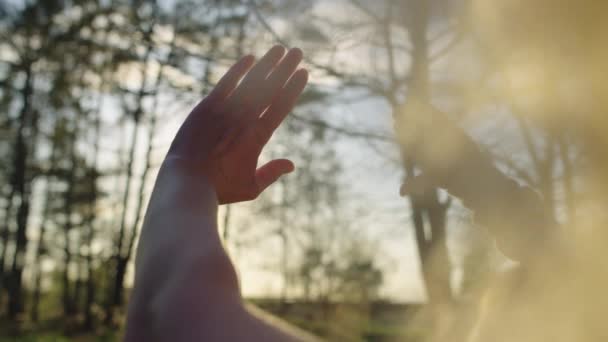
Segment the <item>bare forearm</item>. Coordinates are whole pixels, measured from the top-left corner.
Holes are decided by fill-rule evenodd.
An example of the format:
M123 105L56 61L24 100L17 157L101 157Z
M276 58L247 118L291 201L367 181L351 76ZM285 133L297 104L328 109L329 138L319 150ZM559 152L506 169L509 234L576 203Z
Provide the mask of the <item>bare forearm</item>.
M289 341L298 339L269 325L249 313L242 303L236 272L220 241L216 222L217 202L213 188L206 179L199 177L179 161L170 159L165 162L161 168L149 206L142 232L136 264L136 279L129 310L126 341L151 341L250 340L253 335L267 341Z
M197 249L216 250L221 250L222 248L217 230L217 212L218 204L213 186L204 176L191 167L189 163L181 159L171 157L166 159L161 167L148 207L142 230L136 262L138 266L152 254L158 254L158 251L166 248L175 249L175 253L183 253L193 246Z
M182 306L184 302L201 300L205 303L204 297L216 297L220 300L239 301L238 283L234 269L224 251L218 234L216 221L217 203L214 190L210 183L180 159L167 159L162 166L156 182L142 229L136 261L135 285L129 309L127 340L139 340L149 336L141 336L140 333L153 334L157 337L167 332L160 323L165 320L167 314Z

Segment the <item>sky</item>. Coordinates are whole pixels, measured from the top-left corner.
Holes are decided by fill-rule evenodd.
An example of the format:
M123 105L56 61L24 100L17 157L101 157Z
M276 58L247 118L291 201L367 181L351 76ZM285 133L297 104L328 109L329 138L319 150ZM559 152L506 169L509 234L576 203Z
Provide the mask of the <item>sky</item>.
M424 299L424 289L420 276L420 269L413 229L410 223L407 201L399 197L398 191L403 175L399 165L392 160L398 157L395 146L381 145L361 139L343 136L334 143L344 172L341 183L347 185L346 197L355 198L357 203L365 206L369 214L358 219L357 225L364 227L365 232L378 248L379 262L384 271L384 283L380 292L383 297L402 302L418 302ZM360 128L364 131L372 130L389 136L393 130L390 109L381 98L356 98L355 94L342 93L337 96L351 99L346 103L340 101L328 104L325 108L314 107L302 110L302 115L322 113L323 119L337 126ZM258 297L278 293L281 284L276 272L269 272L264 269L264 263L275 251L248 249L246 255L234 252L233 258L240 274L242 290L245 297ZM168 111L163 117L159 135L154 142L156 159L158 165L181 122L189 112L188 105L176 105L168 98L166 103L158 107ZM129 144L129 133L107 129L103 133L106 143L102 148L109 165L120 145ZM369 65L371 56L366 50L342 51L340 57L354 65ZM348 15L341 8L338 1L322 1L315 11ZM118 120L116 108L119 104L108 101L104 107L105 121L112 122ZM283 20L269 20L278 33L291 27ZM243 217L250 214L245 206L238 204L233 206L235 217ZM315 77L313 72L310 83L320 85L327 85L327 80ZM453 229L451 235L456 242L465 232ZM148 180L148 194L157 172L155 167ZM450 245L454 255L461 253L457 242ZM267 46L258 46L257 54L271 46L274 42L268 42ZM457 267L452 277L456 280L462 275ZM144 143L140 145L139 155L143 154ZM165 0L164 4L169 7L171 0ZM108 246L98 245L98 249L102 250ZM297 172L287 177L297 177ZM113 188L116 184L105 184ZM106 218L110 223L112 218ZM9 0L16 3L20 1Z
M344 170L341 183L347 185L343 190L345 197L355 199L356 203L364 205L369 214L358 219L357 225L362 226L370 240L378 249L378 261L384 272L384 282L379 292L382 297L401 302L418 302L424 300L425 293L420 274L420 269L413 229L410 222L407 201L399 197L398 192L403 176L400 166L393 161L398 159L398 153L394 146L379 144L356 138L344 136L338 138L334 145ZM334 125L362 131L372 131L391 136L392 132L392 120L390 110L385 101L376 97L362 97L358 99L354 94L343 93L336 96L350 99L346 101L332 101L323 108L295 108L299 115L317 115ZM243 251L232 250L232 256L239 273L243 295L247 297L263 297L280 293L281 281L278 271L268 271L268 261L278 254L277 246L266 242L263 246L250 248ZM164 121L161 135L157 140L157 156L161 157L188 111L187 107L181 107L182 112L169 116ZM365 69L371 64L370 58L378 57L365 50L356 47L347 51L338 51L338 57L354 67ZM340 1L321 1L313 11L323 14L332 13L337 19L341 15L350 15L340 5ZM288 18L270 18L268 22L280 35L294 28ZM232 206L232 212L237 221L250 215L246 205L237 204ZM467 233L453 228L450 233L454 238L450 247L454 254L462 254L462 250L458 248L458 237ZM315 75L314 69L309 83L328 86L328 80ZM257 45L258 51L251 51L258 56L277 42L268 41L267 46ZM452 275L455 285L462 273L456 267ZM295 174L286 177L297 177L297 168ZM122 141L117 137L114 141Z
M378 153L378 148L395 158L396 150L389 151L386 144L375 146L362 139L339 135L334 145L344 170L341 181L345 198L356 199L356 205L364 205L369 214L359 219L357 225L363 227L365 233L378 247L379 262L383 269L385 277L381 292L382 296L394 300L406 302L418 302L424 299L424 290L421 282L418 259L414 236L408 217L407 201L399 197L398 190L401 183L402 173L398 165L385 156ZM362 131L372 130L388 135L392 133L392 120L386 103L380 99L367 98L345 104L332 101L324 108L295 108L299 115L318 115L323 110L321 118L337 126L357 128ZM241 252L234 251L233 260L237 266L241 280L242 293L247 297L261 297L278 293L281 285L278 273L266 269L269 260L279 250L269 251L265 245L257 250L253 247ZM161 129L154 143L156 164L159 164L180 124L189 112L188 104L177 107L173 106L174 112L165 116ZM115 158L114 153L122 145L128 142L124 132L111 130L105 132L108 143L105 147L108 163ZM234 204L231 213L237 218L247 219L249 214L247 204ZM107 121L111 122L119 119L116 115L119 111L113 110L117 104L108 102L104 113ZM148 194L151 189L152 179L156 176L157 168L150 174ZM138 155L144 154L144 145L142 141ZM310 80L311 84L325 82L314 78ZM297 172L286 177L297 177ZM345 97L352 98L352 94L344 94ZM137 168L142 167L139 162ZM146 134L142 132L140 137Z
M407 201L399 197L398 190L401 183L402 173L397 165L383 156L365 140L345 136L338 138L334 145L344 170L340 183L348 185L347 189L342 189L346 198L355 198L358 205L365 205L368 215L361 218L357 225L363 227L365 233L378 247L379 262L383 269L385 278L381 291L381 296L404 302L417 302L424 299L424 291L420 278L420 271L414 236L408 217ZM233 251L233 260L237 266L241 281L242 292L245 297L260 297L280 293L281 281L278 272L268 271L266 267L269 259L278 254L279 250L267 250L268 242L258 249L254 246L243 251ZM329 122L335 123L346 122L345 127L378 127L379 131L390 133L392 122L386 105L380 99L368 99L346 105L342 104L327 108L323 117ZM188 113L184 106L183 111L170 116L164 123L161 135L156 139L158 146L156 153L158 161L165 153L168 145L183 119ZM232 206L232 215L237 218L247 219L250 212L247 204L236 204ZM117 135L113 140L120 144L121 138ZM286 177L297 177L297 164L296 172ZM298 114L306 115L310 109ZM150 175L153 180L157 170ZM220 208L220 217L224 214Z

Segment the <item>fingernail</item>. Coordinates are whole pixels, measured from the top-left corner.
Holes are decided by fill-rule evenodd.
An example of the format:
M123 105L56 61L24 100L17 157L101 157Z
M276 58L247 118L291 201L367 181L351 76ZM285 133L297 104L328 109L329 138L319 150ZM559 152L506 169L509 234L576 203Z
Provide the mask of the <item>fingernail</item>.
M245 61L250 61L255 60L255 56L251 54L248 54L244 56L243 59Z
M269 55L278 55L282 56L285 54L286 48L281 45L276 45L272 47L268 52Z
M302 59L303 57L303 53L301 49L297 48L293 48L289 50L288 54L289 56L293 56L295 58Z

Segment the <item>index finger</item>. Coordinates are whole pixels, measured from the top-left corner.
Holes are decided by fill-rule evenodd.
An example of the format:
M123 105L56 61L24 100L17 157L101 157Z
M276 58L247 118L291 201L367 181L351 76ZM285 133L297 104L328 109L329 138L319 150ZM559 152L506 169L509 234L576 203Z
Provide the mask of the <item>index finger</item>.
M220 80L205 100L211 103L216 103L224 100L232 93L237 86L239 82L247 73L253 65L255 58L251 55L247 55L243 57L228 70Z
M300 69L294 73L275 100L264 114L259 120L259 126L262 130L262 135L266 141L269 139L272 134L285 118L289 112L293 109L298 98L304 89L308 81L308 72L304 69Z

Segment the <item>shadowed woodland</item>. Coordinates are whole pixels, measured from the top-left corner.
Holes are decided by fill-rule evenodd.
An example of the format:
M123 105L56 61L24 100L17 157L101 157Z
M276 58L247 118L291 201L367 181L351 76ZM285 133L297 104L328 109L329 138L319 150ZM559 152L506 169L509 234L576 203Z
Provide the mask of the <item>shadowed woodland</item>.
M608 185L607 128L608 23L603 20L608 8L602 1L366 0L3 0L0 9L0 340L120 340L132 281L136 243L155 176L180 122L234 61L248 53L258 55L274 44L302 48L311 80L297 107L270 141L266 158L288 155L296 162L297 174L284 177L253 203L223 206L218 213L222 239L240 273L244 296L252 304L322 339L340 341L545 341L606 341L608 333L601 320L608 311L606 230ZM467 133L496 170L538 194L538 208L506 196L500 184L487 182L484 166L458 164L468 153L444 126ZM420 171L431 166L476 192L475 208ZM513 258L499 240L522 239L523 259ZM559 249L532 234L538 226L550 227ZM420 292L404 294L402 284L419 284ZM488 330L501 338L487 339ZM421 163L421 152L431 156Z

